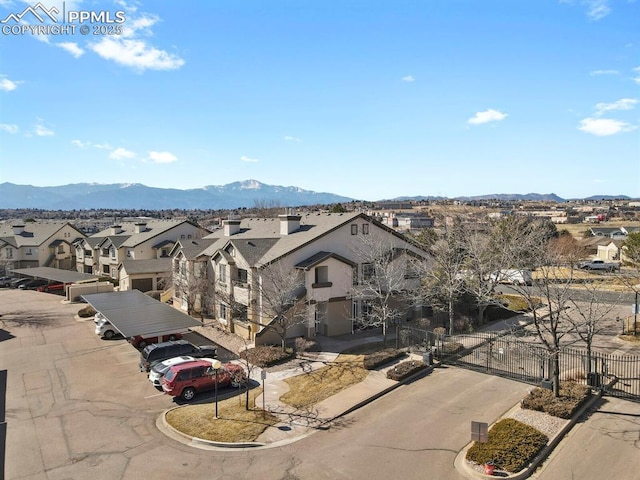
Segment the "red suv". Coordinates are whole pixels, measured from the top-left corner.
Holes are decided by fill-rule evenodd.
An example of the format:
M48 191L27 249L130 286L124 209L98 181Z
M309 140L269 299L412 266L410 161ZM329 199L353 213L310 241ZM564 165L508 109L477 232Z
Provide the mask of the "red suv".
M212 367L212 359L203 359L171 366L162 379L162 386L165 393L172 396L181 398L188 401L194 398L197 393L214 389L216 385L216 376L217 378L218 386L222 387L230 385L236 387L243 383L246 378L244 370L242 366L236 364L230 363L223 364L218 370L216 375Z

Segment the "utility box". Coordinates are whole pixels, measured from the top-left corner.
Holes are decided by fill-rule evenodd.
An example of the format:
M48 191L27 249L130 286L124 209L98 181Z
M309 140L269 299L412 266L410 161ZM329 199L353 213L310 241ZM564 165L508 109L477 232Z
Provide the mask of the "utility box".
M548 390L553 390L553 383L551 380L547 379L543 379L540 384L541 388L550 389Z
M430 366L433 365L433 356L431 351L427 351L423 353L423 361L425 364Z
M587 375L587 385L590 387L600 387L600 375L596 372L588 372Z

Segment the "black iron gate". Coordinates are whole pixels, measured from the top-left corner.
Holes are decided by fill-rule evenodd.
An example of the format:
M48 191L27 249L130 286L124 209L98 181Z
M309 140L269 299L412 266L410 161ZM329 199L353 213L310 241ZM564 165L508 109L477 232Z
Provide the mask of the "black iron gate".
M445 334L409 327L399 327L397 338L398 347L414 348L431 352L433 357L446 364L450 364L484 373L500 376L535 385L540 385L550 381L552 369L552 357L546 349L537 344L520 340L511 332L482 332L450 336ZM606 394L640 402L640 356L618 355L596 352L587 355L586 350L564 349L559 353L560 373L560 380L570 380L605 389Z

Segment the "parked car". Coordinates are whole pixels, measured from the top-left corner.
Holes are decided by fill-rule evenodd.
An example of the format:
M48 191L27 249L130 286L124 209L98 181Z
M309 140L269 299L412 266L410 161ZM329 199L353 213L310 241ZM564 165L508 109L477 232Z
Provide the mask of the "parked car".
M42 292L47 292L49 293L54 292L61 293L59 292L64 292L66 286L70 284L67 283L48 283L48 284L41 286L37 288L37 291Z
M9 284L9 288L17 288L22 284L30 281L32 279L25 277L21 278L19 278L12 280Z
M612 262L606 262L601 259L593 259L593 260L582 262L578 264L579 268L587 270L616 271L620 269L620 264Z
M181 398L188 401L194 398L197 393L215 389L216 383L220 387L224 387L230 385L236 387L243 383L246 377L243 367L239 365L231 363L224 364L217 370L217 374L211 369L211 362L203 359L169 367L162 380L162 387L165 393L172 396Z
M95 327L95 334L107 339L111 339L117 336L121 333L98 311L94 317Z
M0 277L0 287L7 288L5 287L9 287L12 281L16 280L16 278L15 277L7 276L2 276L4 277Z
M156 336L149 337L135 336L128 339L133 346L137 348L143 348L150 344L177 340L182 339L182 333L175 333L164 335L160 337Z
M158 363L173 357L184 356L192 356L198 358L206 357L209 358L217 358L217 348L213 345L197 346L185 340L176 340L147 345L141 352L139 364L140 371L149 372L152 367Z
M198 360L196 357L190 356L180 356L168 359L158 363L151 368L148 375L149 380L154 386L161 387L161 382L162 378L169 368L175 365L179 365L183 363L192 362Z
M533 282L531 270L521 269L504 269L491 275L491 279L498 282L502 284L523 285L531 286Z
M47 280L39 279L33 279L26 282L19 284L18 288L20 289L29 290L35 290L39 287L47 284L48 282Z

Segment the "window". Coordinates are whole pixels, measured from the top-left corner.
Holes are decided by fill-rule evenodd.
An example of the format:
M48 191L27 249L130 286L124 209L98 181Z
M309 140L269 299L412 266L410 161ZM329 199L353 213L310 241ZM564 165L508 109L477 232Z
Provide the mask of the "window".
M133 251L128 249L126 254L127 258L133 258Z
M366 280L370 279L374 276L375 272L375 268L374 264L370 263L364 263L366 264L362 264L362 271L363 279Z
M219 315L220 319L227 319L227 306L221 302L219 310Z
M65 252L64 247L65 246L61 244L61 245L58 246L57 251L58 254L64 254Z
M352 268L352 284L354 285L358 285L359 281L358 280L358 266L356 265L355 264Z
M103 257L104 256L108 256L109 254L109 249L107 248L103 248L101 253Z
M161 257L164 258L168 257L169 255L169 250L165 248L161 249Z
M115 247L112 246L109 250L111 259L115 259L116 257L116 251Z
M93 257L92 256L92 251L90 250L84 250L84 255L89 258Z
M366 235L367 234L369 234L369 225L368 223L364 223L363 225L362 223L362 233Z
M243 283L247 283L248 279L248 274L247 270L243 269L238 269L238 281Z
M357 235L358 231L358 225L356 224L351 224L351 235Z
M187 239L191 239L192 237L191 233L190 235L189 233L187 236Z
M31 248L28 248L26 252L26 255L32 255L33 253Z
M13 249L9 247L7 248L6 249L6 258L9 259L13 258Z
M218 264L218 279L220 283L226 283L226 265L222 264Z
M181 237L181 239L185 239L185 235L181 235L180 239Z
M328 278L328 266L320 266L315 268L315 283L317 284L326 283L329 281Z
M103 265L103 273L108 274L110 274L110 266L108 265Z

